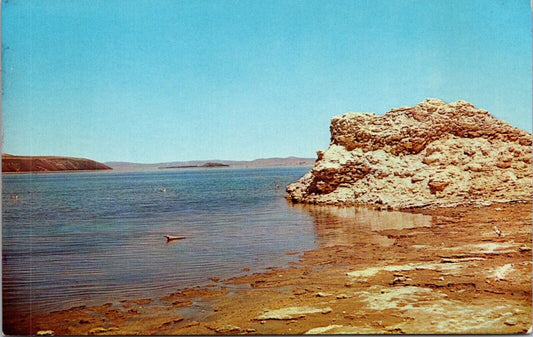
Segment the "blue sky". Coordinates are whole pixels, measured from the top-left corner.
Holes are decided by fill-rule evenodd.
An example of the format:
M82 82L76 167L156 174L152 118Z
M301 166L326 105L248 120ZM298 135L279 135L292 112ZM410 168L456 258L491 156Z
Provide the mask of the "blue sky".
M427 97L438 97L446 101L466 100L515 126L532 131L531 7L528 0L321 1L273 0L258 1L200 0L153 1L131 0L4 0L2 4L2 117L4 137L3 152L28 155L60 155L91 158L100 161L157 162L202 159L224 159L247 160L263 157L288 156L316 157L316 150L325 150L329 143L329 123L332 116L351 111L373 111L381 114L395 107L418 104Z

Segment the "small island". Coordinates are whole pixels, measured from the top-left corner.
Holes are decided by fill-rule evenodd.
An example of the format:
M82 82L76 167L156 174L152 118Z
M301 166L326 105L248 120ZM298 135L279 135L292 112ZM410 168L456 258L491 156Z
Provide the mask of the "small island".
M215 162L208 162L201 165L193 165L173 166L163 166L158 168L161 169L176 169L195 168L212 168L225 167L229 167L229 165Z

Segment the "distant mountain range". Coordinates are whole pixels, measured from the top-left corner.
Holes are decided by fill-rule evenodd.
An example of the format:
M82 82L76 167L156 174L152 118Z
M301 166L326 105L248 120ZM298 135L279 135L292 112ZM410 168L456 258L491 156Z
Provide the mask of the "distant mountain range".
M287 158L263 158L250 161L217 160L180 161L172 162L153 163L149 164L125 162L105 162L106 165L109 166L115 170L142 170L165 169L195 168L218 167L265 167L288 166L312 166L315 162L315 158L285 157Z
M116 170L120 171L141 170L174 169L197 168L244 167L265 167L288 166L312 166L315 162L315 158L300 158L296 157L278 158L265 158L248 161L214 160L181 161L145 164L141 163L121 162L111 162L101 163L89 159L57 156L18 156L7 154L2 154L2 172L8 173L39 172L45 172L93 170Z

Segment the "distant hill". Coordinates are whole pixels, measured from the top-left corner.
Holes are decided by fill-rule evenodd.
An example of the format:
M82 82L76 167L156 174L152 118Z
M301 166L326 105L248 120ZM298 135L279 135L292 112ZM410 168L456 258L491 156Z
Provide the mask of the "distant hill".
M140 163L122 162L106 162L105 164L111 167L115 170L150 170L159 169L182 168L223 167L227 166L232 167L268 167L291 166L312 166L315 162L315 158L308 158L288 157L286 158L263 158L250 161L213 160L195 161L182 161L144 164ZM216 162L216 166L212 164Z
M102 163L83 158L62 157L56 156L17 156L6 154L2 154L2 172L10 173L11 172L44 172L67 171L94 170L111 170L112 168Z

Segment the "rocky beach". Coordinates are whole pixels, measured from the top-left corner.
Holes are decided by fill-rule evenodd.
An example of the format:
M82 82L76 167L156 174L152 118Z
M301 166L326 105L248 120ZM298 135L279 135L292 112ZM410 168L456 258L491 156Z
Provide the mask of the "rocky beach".
M159 298L130 299L126 298L96 306L82 306L46 314L18 318L8 330L14 334L111 335L284 334L493 334L526 333L532 326L532 203L531 134L513 127L465 101L446 103L438 99L428 99L416 106L393 109L382 116L366 113L350 113L332 118L330 147L325 151L319 151L315 166L298 181L287 187L288 202L312 216L318 248L310 251L286 251L300 259L286 268L272 268L267 272L226 279L213 275L207 286L181 289Z

